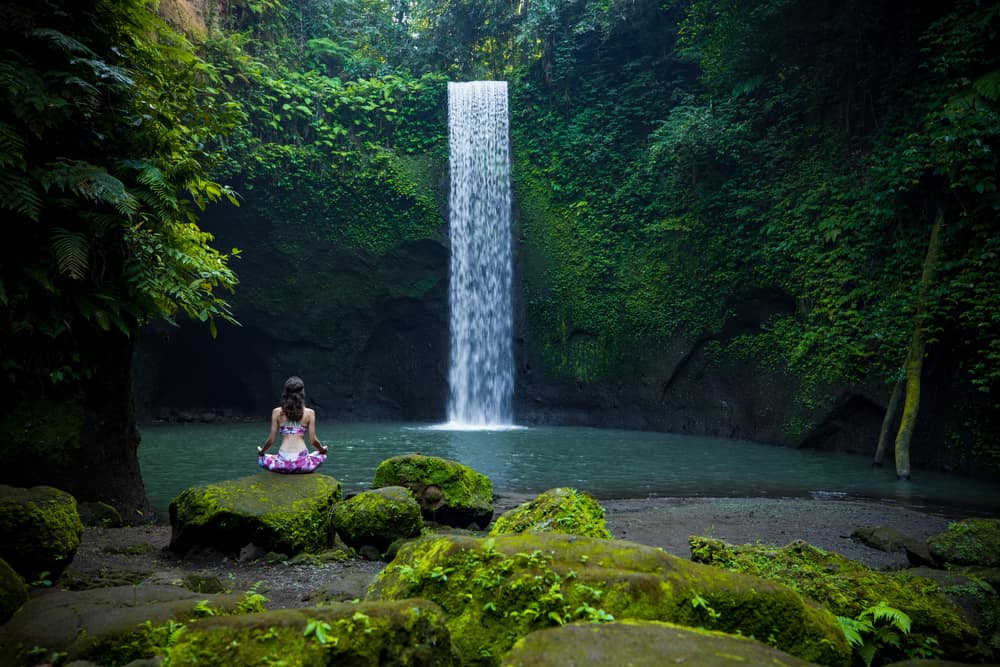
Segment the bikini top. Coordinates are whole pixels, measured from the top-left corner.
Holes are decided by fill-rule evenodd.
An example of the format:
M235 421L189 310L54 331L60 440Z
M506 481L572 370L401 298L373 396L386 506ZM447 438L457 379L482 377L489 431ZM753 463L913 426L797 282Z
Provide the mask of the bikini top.
M289 435L302 435L306 433L306 427L297 421L287 421L285 424L279 427L278 433L284 436Z

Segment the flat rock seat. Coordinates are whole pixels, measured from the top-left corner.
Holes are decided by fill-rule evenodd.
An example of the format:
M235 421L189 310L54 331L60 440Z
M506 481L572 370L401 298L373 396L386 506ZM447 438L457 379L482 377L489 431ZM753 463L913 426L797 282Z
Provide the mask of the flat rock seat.
M251 543L260 549L291 555L304 551L316 552L325 548L328 538L329 509L342 498L341 483L333 477L322 474L300 475L278 475L263 472L247 477L189 488L177 496L168 507L172 531L169 549L183 555L195 547L207 547L229 554L237 553Z

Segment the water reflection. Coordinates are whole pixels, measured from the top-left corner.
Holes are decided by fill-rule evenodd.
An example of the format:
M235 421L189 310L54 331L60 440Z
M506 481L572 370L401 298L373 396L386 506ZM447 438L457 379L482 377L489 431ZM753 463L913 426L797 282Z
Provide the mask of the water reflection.
M369 488L376 466L387 457L418 452L460 461L491 477L497 492L535 493L557 486L574 486L601 498L661 496L742 496L765 497L810 496L820 498L871 497L913 505L938 505L983 510L1000 510L1000 491L989 483L923 470L910 482L898 482L891 467L871 468L869 457L790 449L752 443L658 433L578 428L530 428L463 431L408 424L326 424L320 435L330 447L330 457L319 470L340 480L347 495ZM189 486L257 473L255 448L266 436L267 424L230 424L222 425L151 426L143 428L139 455L147 492L154 507L163 513L172 498Z

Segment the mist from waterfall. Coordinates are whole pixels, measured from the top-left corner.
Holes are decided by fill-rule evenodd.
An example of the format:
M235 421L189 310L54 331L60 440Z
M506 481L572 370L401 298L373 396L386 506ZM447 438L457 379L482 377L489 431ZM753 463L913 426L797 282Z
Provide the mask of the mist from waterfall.
M448 426L456 428L505 426L513 423L512 400L514 381L512 340L511 269L511 210L507 83L502 81L448 83L450 166L450 349Z

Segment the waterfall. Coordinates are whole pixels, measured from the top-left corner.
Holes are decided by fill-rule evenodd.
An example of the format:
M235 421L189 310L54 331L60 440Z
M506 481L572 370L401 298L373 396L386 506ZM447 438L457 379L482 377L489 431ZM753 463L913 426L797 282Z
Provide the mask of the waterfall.
M511 286L511 214L507 84L501 81L448 83L450 167L450 353L448 422L456 426L499 426L512 424L513 366Z

